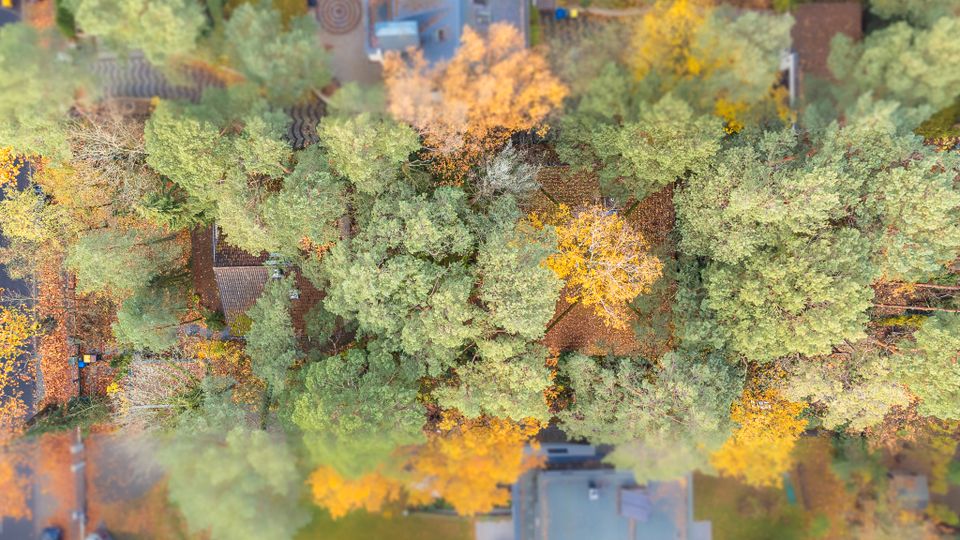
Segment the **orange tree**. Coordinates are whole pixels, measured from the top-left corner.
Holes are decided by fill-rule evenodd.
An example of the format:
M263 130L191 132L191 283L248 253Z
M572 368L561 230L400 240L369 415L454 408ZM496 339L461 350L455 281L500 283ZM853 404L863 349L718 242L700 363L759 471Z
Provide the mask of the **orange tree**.
M514 483L520 475L542 463L542 458L525 452L525 446L540 429L539 422L528 420L520 423L494 417L466 418L456 411L447 411L425 444L405 449L398 456L397 466L379 469L354 479L346 478L329 466L318 467L307 480L315 503L327 509L333 518L339 518L354 510L363 509L369 512L382 511L387 504L423 505L438 497L447 502L462 516L487 512L510 501L510 490L504 486Z
M640 294L646 293L661 274L662 264L659 259L649 253L649 247L642 235L627 224L624 218L600 205L587 206L574 213L562 204L554 216L531 215L534 227L543 228L548 221L554 223L558 242L558 251L544 262L561 278L567 281L567 301L572 303L578 301L593 308L595 313L606 325L616 328L625 328L629 314L625 305Z
M490 27L485 39L470 28L464 29L460 48L450 61L431 66L419 51L411 53L409 63L398 54L389 54L383 61L389 112L398 119L414 126L423 135L424 145L435 160L435 171L458 182L483 153L496 149L507 141L512 133L543 128L542 121L551 111L559 106L568 90L551 72L544 56L525 47L522 35L516 28L505 24L495 24Z
M782 477L793 465L793 450L807 423L798 417L806 406L802 403L793 402L783 399L775 390L757 391L747 390L731 408L731 419L740 426L719 450L712 455L711 463L722 475L738 478L750 485L760 487L777 487L781 485Z

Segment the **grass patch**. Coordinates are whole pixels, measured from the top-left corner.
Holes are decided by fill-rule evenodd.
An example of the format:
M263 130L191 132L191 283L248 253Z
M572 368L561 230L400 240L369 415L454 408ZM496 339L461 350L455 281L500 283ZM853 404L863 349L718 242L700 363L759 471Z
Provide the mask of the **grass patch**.
M916 130L917 134L929 140L943 139L960 137L960 98L955 103L939 111L921 124Z
M366 540L377 538L396 540L474 540L473 521L464 517L425 514L413 514L406 516L399 515L390 517L358 511L334 521L326 511L317 509L312 520L307 526L300 530L296 538L300 540L310 540L320 538L327 540Z
M712 521L713 540L799 540L807 538L807 517L800 505L790 505L783 489L758 489L749 487L733 479L696 474L694 478L694 519Z

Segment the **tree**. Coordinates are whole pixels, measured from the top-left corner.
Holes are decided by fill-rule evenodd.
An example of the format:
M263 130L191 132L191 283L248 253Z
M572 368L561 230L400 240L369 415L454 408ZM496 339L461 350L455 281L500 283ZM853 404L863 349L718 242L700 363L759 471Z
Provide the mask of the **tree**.
M351 181L359 193L375 196L389 188L396 177L400 165L405 162L410 154L420 149L419 136L410 127L385 118L377 118L365 112L353 117L327 116L322 119L317 129L320 142L326 150L332 168Z
M337 519L359 509L372 513L380 512L386 504L400 500L404 496L403 483L376 472L369 473L357 479L344 478L332 467L318 467L311 474L307 481L311 488L314 503L327 509L333 519Z
M327 62L327 52L316 40L316 19L305 15L293 18L285 23L282 19L281 13L267 3L245 3L232 11L225 28L226 43L225 48L231 63L250 81L261 87L271 102L283 106L291 105L305 98L310 90L320 90L329 83L331 78Z
M117 313L117 321L112 327L118 343L130 346L137 350L146 350L161 352L171 348L177 344L179 330L181 326L181 319L188 309L186 292L174 284L158 284L160 285L143 287L131 296L125 299Z
M466 345L501 332L532 341L542 337L544 324L552 315L557 282L538 268L549 246L547 238L514 231L520 213L512 198L497 199L483 215L471 209L461 188L441 187L429 195L414 195L408 187L401 187L395 194L379 196L359 219L360 231L348 241L341 241L326 253L321 262L321 273L328 286L324 306L329 312L357 322L360 332L381 338L393 349L423 360L433 375L450 366ZM507 237L506 251L485 242L486 237L495 243ZM470 301L474 294L481 294L487 305ZM519 317L518 308L536 309ZM476 257L481 265L472 264Z
M824 408L822 423L828 429L844 428L853 432L860 432L881 422L893 406L906 407L911 399L903 386L896 381L892 359L876 350L870 350L864 345L854 345L849 355L795 360L787 364L787 377L783 385L782 394L784 398L796 402L807 400Z
M19 307L0 306L0 388L4 389L0 397L0 447L22 430L28 411L20 379L26 373L24 364L29 340L40 332L40 326L33 314Z
M616 328L625 328L629 315L626 305L638 295L649 291L651 284L660 277L662 266L660 260L649 253L649 247L641 234L633 229L621 216L598 205L584 207L572 214L567 206L561 206L556 216L550 219L557 223L558 252L547 259L545 264L561 278L566 280L567 293L566 300L571 303L579 301L593 308L595 313L606 325ZM534 215L534 226L543 227L543 221Z
M921 414L933 416L946 420L960 420L960 365L957 361L960 350L960 315L949 313L939 313L927 320L914 336L914 344L905 343L901 345L902 351L893 358L897 377L921 400L918 410Z
M895 19L904 18L915 24L928 27L935 23L942 18L960 15L956 4L950 0L870 0L870 11L879 16L886 19Z
M573 405L558 415L564 431L573 437L582 437L596 444L614 444L619 449L607 458L619 466L633 469L639 481L672 479L707 465L707 454L722 444L730 430L728 412L743 383L743 375L730 367L718 356L703 360L680 353L672 352L664 356L659 365L653 365L638 359L621 358L612 360L613 366L603 366L596 359L576 354L567 359L563 369L569 378L575 397Z
M482 198L491 198L495 196L506 194L512 195L520 199L529 195L540 187L537 177L540 167L525 162L524 157L514 147L511 141L502 150L492 157L483 159L475 187L477 195Z
M713 112L727 120L729 131L739 131L745 119L743 115L762 116L771 101L771 91L779 72L780 52L790 46L790 31L793 21L788 15L776 15L747 10L739 11L724 7L714 7L710 0L660 0L637 22L632 37L631 54L627 60L640 84L640 92L650 98L670 92L690 104L700 113ZM737 115L729 115L729 110L739 111Z
M394 117L411 125L424 136L424 144L436 160L434 167L440 173L458 181L475 164L482 154L500 147L507 141L512 133L542 128L542 122L549 113L561 104L567 90L551 73L545 58L540 54L526 48L520 31L510 25L495 23L488 28L486 39L468 27L464 28L459 49L451 60L431 67L420 52L414 52L408 64L399 54L388 55L383 63L389 110Z
M42 36L27 24L6 24L0 31L0 80L4 81L0 89L0 139L4 146L12 147L17 153L27 155L41 155L55 162L65 159L69 155L65 139L63 122L78 90L85 87L86 78L78 68L77 51L58 51L60 42L53 36Z
M4 518L14 520L26 520L32 518L32 509L29 503L32 493L32 485L31 478L23 469L27 464L25 448L18 446L4 446L0 452L0 505L2 505Z
M163 272L179 266L178 259L182 256L181 249L174 236L159 236L150 232L135 230L103 229L89 232L68 248L65 264L69 269L77 274L77 290L82 293L101 292L120 297L131 294L147 284Z
M192 534L207 530L212 539L290 539L309 519L309 515L300 505L301 477L295 465L294 457L283 443L264 431L255 431L236 426L223 436L210 431L195 435L182 433L161 445L159 457L167 469L168 494L171 501L176 503L189 524Z
M723 151L704 172L690 178L675 198L681 249L690 256L708 258L700 273L703 296L699 305L707 309L706 318L714 320L733 349L750 359L764 361L796 352L808 355L829 354L832 345L846 339L859 339L862 335L873 292L868 286L875 276L873 232L869 223L862 223L869 235L847 224L857 224L856 218L843 219L861 203L866 175L846 170L829 160L843 155L824 150L822 156L806 159L795 135L787 131L766 133L755 141Z
M876 176L871 195L880 217L882 230L879 249L881 255L880 266L884 279L892 281L921 281L937 273L947 264L955 259L960 248L960 193L953 180L960 170L960 160L952 153L934 153L931 149L920 147L914 158L907 161L902 166L882 171Z
M432 494L445 500L460 514L469 516L487 512L498 506L506 505L510 499L510 490L502 486L514 483L524 472L539 465L542 458L525 450L526 445L539 429L539 424L520 424L496 418L482 418L474 420L464 420L448 412L439 426L439 431L412 458L409 465L414 480L409 486L414 490Z
M722 475L739 478L749 485L760 487L780 487L783 475L793 466L792 452L800 435L806 427L806 422L798 417L804 408L803 404L786 401L777 392L770 390L760 392L747 390L732 408L730 416L739 426L727 442L711 456L711 462Z
M499 343L491 344L485 343L480 346L482 351L479 358L455 368L459 383L456 387L444 386L434 391L434 396L442 407L459 411L467 418L476 418L486 415L519 421L527 419L548 421L551 417L543 392L551 383L551 375L546 363L548 352L545 348L535 345L513 357L502 358Z
M637 110L626 110L616 118L612 109L599 109L592 93L581 99L580 109L572 116L564 120L565 131L557 152L566 162L589 169L599 164L599 175L604 191L625 200L630 197L641 199L676 180L690 170L700 170L719 149L723 123L710 115L696 117L688 105L668 94L652 106L642 103L637 106ZM601 78L593 91L602 92L607 90ZM615 67L611 65L605 76L616 77Z
M423 429L426 419L425 410L418 400L418 383L422 368L409 358L399 358L373 341L365 349L353 348L338 356L333 356L309 365L303 372L304 388L293 395L289 417L303 434L303 443L315 462L343 477L355 479L385 463L398 448L420 443L424 440Z
M282 279L269 281L255 304L246 312L252 321L250 329L244 336L247 344L246 350L251 359L253 373L267 384L269 391L275 394L283 391L286 384L288 368L292 365L299 355L292 319L290 294L295 284L290 276Z
M513 229L506 220L507 225L499 230L490 231L478 250L476 258L476 269L480 282L478 294L490 313L490 319L493 324L511 333L518 334L532 340L541 338L552 317L563 282L544 264L556 251L556 241L548 231L534 231L526 222L521 222ZM537 291L538 294L526 294L525 290Z
M829 61L830 72L842 83L841 105L850 103L862 94L868 92L881 99L893 99L909 107L928 105L935 111L952 103L957 94L956 88L960 77L956 70L950 68L950 59L960 53L960 44L951 37L960 32L960 17L941 17L928 28L914 28L904 22L898 22L868 34L861 43L855 43L847 36L839 34L833 39Z
M72 13L77 24L86 34L100 38L105 44L121 53L139 49L149 61L160 66L167 64L174 59L183 57L193 52L199 37L206 24L206 18L200 3L189 0L65 0L65 7Z

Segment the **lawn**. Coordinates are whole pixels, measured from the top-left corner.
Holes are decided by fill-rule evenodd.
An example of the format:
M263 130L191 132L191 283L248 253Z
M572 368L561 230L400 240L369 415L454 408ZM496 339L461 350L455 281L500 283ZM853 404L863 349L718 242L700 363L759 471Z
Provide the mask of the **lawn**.
M460 517L422 514L388 517L381 515L362 512L356 512L337 520L332 520L325 511L316 510L313 521L301 530L297 536L297 540L364 540L378 538L394 540L472 540L474 536L473 520Z
M694 519L712 521L713 540L799 540L807 537L807 516L800 505L789 505L784 489L755 489L732 479L709 476L697 473L694 478Z

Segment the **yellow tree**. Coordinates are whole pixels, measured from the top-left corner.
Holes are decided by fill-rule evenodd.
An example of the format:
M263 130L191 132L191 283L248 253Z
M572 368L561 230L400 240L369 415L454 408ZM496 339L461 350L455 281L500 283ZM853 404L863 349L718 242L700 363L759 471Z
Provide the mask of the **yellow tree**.
M12 147L0 147L0 189L16 188L16 178L19 173L21 163L18 155Z
M539 430L539 423L532 421L519 424L509 420L487 417L467 419L456 413L447 412L439 426L439 432L414 454L409 465L413 478L407 489L443 498L461 515L473 515L490 511L495 507L505 505L510 502L510 490L504 486L514 483L520 475L542 463L542 458L524 451L524 447Z
M10 438L21 429L26 411L26 407L16 379L22 376L22 357L28 340L38 332L39 326L34 317L22 309L0 306L0 388L5 389L0 399L0 442Z
M679 79L700 74L704 67L702 59L696 57L693 50L698 32L705 22L708 11L712 6L712 0L658 0L654 5L638 22L634 34L631 61L637 79L642 79L655 70Z
M629 315L626 305L639 295L648 292L651 286L662 274L661 260L649 253L649 247L642 235L628 224L622 216L600 205L587 206L573 213L565 205L561 205L557 213L545 220L555 223L559 251L547 259L545 264L566 281L567 301L572 303L578 301L593 308L595 313L607 326L625 329ZM545 217L534 215L531 221L539 228L544 227Z
M731 419L740 426L716 453L711 456L711 463L721 475L737 478L750 485L758 487L777 487L781 485L782 477L793 465L793 450L806 425L799 416L805 408L805 404L784 400L774 389L761 392L747 390L731 408Z
M337 519L355 510L362 509L368 512L380 512L386 504L401 500L404 495L402 482L384 475L379 472L373 472L356 479L349 479L342 476L333 467L321 466L313 471L308 480L314 503L328 510L332 518ZM418 502L429 502L426 500Z
M423 136L425 146L435 160L435 170L457 182L482 154L502 146L514 132L545 128L542 123L549 113L560 105L568 90L552 73L544 56L525 47L522 35L514 26L498 23L490 26L486 39L468 27L464 29L460 48L450 61L430 66L420 51L412 53L408 62L398 54L389 54L383 61L389 111L394 117L415 127Z

